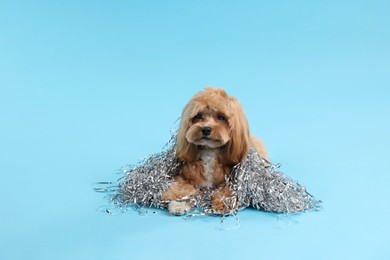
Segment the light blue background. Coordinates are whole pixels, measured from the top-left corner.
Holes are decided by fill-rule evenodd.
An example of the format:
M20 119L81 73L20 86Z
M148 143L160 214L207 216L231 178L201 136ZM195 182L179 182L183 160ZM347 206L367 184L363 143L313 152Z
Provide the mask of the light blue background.
M0 259L317 259L389 259L390 205L389 173L390 121L390 1L302 1L0 1L0 162L1 184ZM189 98L207 85L223 87L241 101L250 122L252 132L266 141L272 161L283 163L282 171L299 182L324 203L323 211L288 217L247 209L239 213L241 225L238 229L220 231L219 218L206 218L188 221L160 212L156 215L139 216L135 211L110 217L95 210L106 203L101 194L92 192L93 182L115 180L117 169L151 153L159 152L169 137L169 132Z

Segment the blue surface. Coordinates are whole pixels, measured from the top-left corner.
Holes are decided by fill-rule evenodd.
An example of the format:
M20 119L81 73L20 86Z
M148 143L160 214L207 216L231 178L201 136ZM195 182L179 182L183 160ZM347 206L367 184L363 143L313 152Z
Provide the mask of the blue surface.
M0 162L1 184L0 259L342 259L389 259L390 207L389 199L390 95L390 1L81 1L0 1ZM272 160L283 164L282 171L299 182L324 203L323 211L287 217L253 210L244 210L238 214L242 226L228 231L229 223L221 225L219 218L202 218L188 221L159 212L142 216L134 212L112 216L95 211L106 203L102 195L92 191L93 182L116 179L115 171L122 166L161 149L169 137L169 132L187 101L194 93L208 85L223 87L243 103L254 134L263 138L267 145Z

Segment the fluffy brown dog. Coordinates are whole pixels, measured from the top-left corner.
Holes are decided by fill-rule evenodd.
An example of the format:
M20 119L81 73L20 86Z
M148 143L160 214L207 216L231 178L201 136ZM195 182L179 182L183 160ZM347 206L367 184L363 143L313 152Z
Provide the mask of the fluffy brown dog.
M265 147L261 141L250 135L248 123L242 108L236 98L230 96L222 89L208 87L195 95L184 108L177 137L176 152L176 157L184 163L181 172L176 178L175 182L162 194L161 200L169 201L168 208L169 212L175 215L183 215L190 211L193 206L187 199L198 192L202 188L210 188L214 189L212 206L215 212L221 214L228 211L232 201L226 202L231 193L230 187L225 186L225 177L231 174L232 167L243 160L247 155L250 147L254 148L262 157L268 159Z

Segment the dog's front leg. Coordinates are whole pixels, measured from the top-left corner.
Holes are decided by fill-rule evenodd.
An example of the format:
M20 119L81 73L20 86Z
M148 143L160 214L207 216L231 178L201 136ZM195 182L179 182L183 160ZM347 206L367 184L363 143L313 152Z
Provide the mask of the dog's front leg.
M192 210L193 205L189 200L191 196L195 194L196 190L194 186L186 182L183 179L179 178L161 195L161 200L165 201L169 201L168 208L169 212L174 215L181 216L179 215L184 215Z
M232 189L228 186L223 186L216 189L213 194L213 204L212 206L215 213L220 214L227 214L237 206L237 197L232 194Z

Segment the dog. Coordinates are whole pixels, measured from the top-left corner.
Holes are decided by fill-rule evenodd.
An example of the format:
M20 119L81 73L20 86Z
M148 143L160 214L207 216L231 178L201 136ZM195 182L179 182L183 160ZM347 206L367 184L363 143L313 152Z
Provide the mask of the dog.
M181 171L175 178L174 183L162 194L161 199L168 202L168 211L174 215L184 215L191 211L194 205L187 199L196 195L202 188L213 189L212 206L213 211L218 214L223 214L229 211L235 202L229 199L232 192L229 186L225 186L225 177L231 175L232 168L246 158L250 148L253 147L262 158L268 159L267 151L263 142L250 134L248 123L247 119L241 106L236 98L227 94L223 89L210 87L194 95L183 110L176 141L176 157L183 163Z

